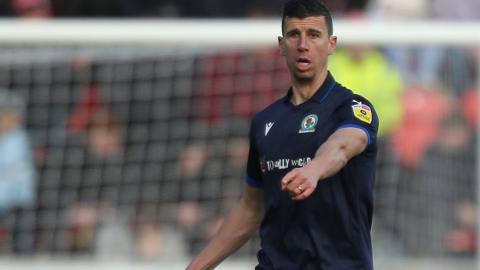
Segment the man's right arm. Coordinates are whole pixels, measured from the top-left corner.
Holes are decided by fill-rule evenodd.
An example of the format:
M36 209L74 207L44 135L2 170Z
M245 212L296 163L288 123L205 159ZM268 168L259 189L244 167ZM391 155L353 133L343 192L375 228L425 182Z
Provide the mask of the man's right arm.
M187 268L187 270L205 270L212 269L227 257L238 249L250 239L255 233L259 227L264 214L263 195L263 189L246 186L243 194L238 206L230 213L221 226L219 230L208 244L192 262Z

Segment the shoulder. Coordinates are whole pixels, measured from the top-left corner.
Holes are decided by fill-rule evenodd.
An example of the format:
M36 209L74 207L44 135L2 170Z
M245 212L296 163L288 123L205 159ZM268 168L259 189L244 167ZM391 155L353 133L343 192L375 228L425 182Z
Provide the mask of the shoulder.
M354 93L353 91L341 85L340 84L338 91L338 96L335 111L336 118L342 121L349 118L352 119L360 120L367 123L376 125L378 118L375 110L371 102L365 97L359 94Z
M359 118L359 119L368 123L373 123L374 125L378 125L378 117L374 108L371 102L366 98L360 95L356 94L354 94L350 104L353 113L355 117Z
M350 127L359 128L363 130L367 134L368 138L368 143L370 144L376 140L378 130L379 120L377 115L371 103L367 99L360 95L352 94L349 98L345 99L343 103L338 107L334 114L334 118L337 124L337 129Z
M352 97L351 104L360 104L360 103L368 106L369 108L374 109L372 104L368 99L361 95L357 94L353 94Z
M372 104L368 99L361 95L353 93L350 98L346 99L342 104L340 107L345 110L352 111L355 116L357 117L361 114L365 114L365 112L367 112L372 115L371 116L375 118L376 117L376 113L374 108Z
M378 126L378 117L374 107L370 101L366 98L360 95L356 94L354 94L352 99L350 105L355 116L355 117L359 118L364 121L369 121L375 125Z
M352 94L350 98L346 99L338 109L337 112L338 117L343 121L360 124L366 125L377 129L379 120L376 112L371 102L366 98L360 95L356 94Z
M329 102L334 105L337 109L344 106L348 104L352 101L355 95L352 90L349 89L341 84L337 82L337 84L334 90Z
M339 85L336 91L337 95L337 103L339 108L349 108L355 105L357 105L362 104L367 106L371 109L373 109L373 106L371 102L365 97L359 94L357 94L352 90L340 84L337 85Z

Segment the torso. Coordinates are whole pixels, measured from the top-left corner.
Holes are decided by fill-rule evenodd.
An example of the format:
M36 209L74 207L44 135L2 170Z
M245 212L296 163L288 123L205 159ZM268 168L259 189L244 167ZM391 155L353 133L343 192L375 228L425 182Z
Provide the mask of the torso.
M292 201L287 193L281 190L280 181L285 174L294 168L303 166L312 159L320 145L342 124L345 104L349 106L354 96L352 92L338 84L330 76L313 98L297 106L292 105L288 99L288 95L273 104L254 118L251 137L255 145L258 155L264 192L266 214L261 226L262 250L259 254L260 265L270 265L271 269L336 269L371 269L371 247L369 234L371 222L373 185L376 143L372 142L362 154L354 158L337 175L320 181L314 193L308 198L302 201ZM342 256L346 256L350 260L345 260Z

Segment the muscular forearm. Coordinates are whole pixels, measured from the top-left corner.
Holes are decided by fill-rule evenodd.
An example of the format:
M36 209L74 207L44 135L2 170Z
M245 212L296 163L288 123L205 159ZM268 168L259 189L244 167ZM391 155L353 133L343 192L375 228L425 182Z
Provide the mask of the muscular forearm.
M346 153L344 146L336 144L326 144L321 147L317 152L315 157L306 167L314 167L317 175L314 177L317 179L323 179L336 174L339 170L345 166L349 159Z
M203 270L212 269L227 257L242 246L242 245L249 240L259 227L263 214L263 208L257 208L260 206L251 205L243 198L240 203L225 220L218 232L207 246L192 262L187 269L190 270Z
M315 190L318 181L329 177L339 172L347 163L352 157L362 152L366 147L368 143L368 137L362 130L355 128L345 128L336 131L328 140L319 147L314 158L304 167L294 169L287 174L282 180L282 189L289 193L294 200L301 200L307 198Z
M337 132L318 149L314 158L307 166L310 167L314 167L317 174L317 179L323 179L332 176L341 170L351 158L364 150L368 141L367 139L360 130L350 130L349 135L353 134L350 132L360 132L362 134L353 139L344 132Z

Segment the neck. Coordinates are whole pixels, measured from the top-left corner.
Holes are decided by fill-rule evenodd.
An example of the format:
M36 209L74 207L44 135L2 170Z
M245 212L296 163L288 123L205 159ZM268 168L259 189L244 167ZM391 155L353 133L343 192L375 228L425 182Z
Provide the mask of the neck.
M293 81L292 88L292 96L290 101L295 105L301 104L310 99L318 90L325 81L328 73L328 71L325 71L319 76L310 81L306 82L297 79Z

